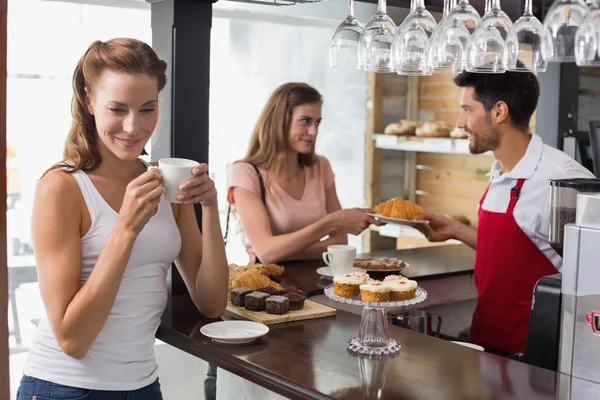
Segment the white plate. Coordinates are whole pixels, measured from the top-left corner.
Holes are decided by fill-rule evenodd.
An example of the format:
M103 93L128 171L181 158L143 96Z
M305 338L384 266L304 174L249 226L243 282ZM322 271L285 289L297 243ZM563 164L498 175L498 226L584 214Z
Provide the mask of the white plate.
M484 351L484 348L481 346L467 342L453 341L450 342L467 347L481 351Z
M317 269L316 272L320 275L333 278L334 275L331 267L329 266L325 266Z
M222 321L205 325L200 329L201 333L217 342L231 344L240 344L249 343L266 334L269 332L268 326L260 323L249 321Z
M427 224L430 222L426 220L408 220L392 218L383 216L379 214L367 214L370 216L382 222L388 223L390 224L405 225L413 227L415 227L422 224Z
M387 272L391 273L395 272L399 272L411 266L409 265L411 264L405 263L405 266L401 268L390 268L382 269L384 268L378 269L368 269L356 267L354 267L355 270L365 272Z

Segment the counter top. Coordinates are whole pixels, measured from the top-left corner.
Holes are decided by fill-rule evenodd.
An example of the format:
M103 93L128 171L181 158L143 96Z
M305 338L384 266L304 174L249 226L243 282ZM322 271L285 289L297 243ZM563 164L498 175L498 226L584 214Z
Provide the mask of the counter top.
M356 357L347 352L346 343L358 334L360 316L341 310L333 317L271 325L269 333L253 344L242 346L229 346L215 343L200 333L201 325L216 321L202 317L187 296L172 296L157 334L158 339L291 399L367 399L371 398L412 399L549 399L565 398L559 392L561 375L516 361L471 349L442 340L390 325L390 336L399 341L402 347L400 354L395 357L381 360L372 360ZM283 286L292 284L305 291L318 288L320 280L315 272L322 262L302 262L287 266ZM422 260L430 259L432 269L423 269L425 276L435 276L434 265L439 261L440 267L452 273L454 269L446 267L457 260L435 249L432 255L423 256ZM419 251L402 258L417 267ZM222 319L235 319L233 315L226 313ZM449 250L459 255L464 249Z

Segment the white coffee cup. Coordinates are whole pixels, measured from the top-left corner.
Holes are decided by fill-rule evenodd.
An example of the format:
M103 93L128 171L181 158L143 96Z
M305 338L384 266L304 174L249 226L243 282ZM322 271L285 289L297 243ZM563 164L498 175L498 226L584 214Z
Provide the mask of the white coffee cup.
M356 247L347 245L333 245L328 246L327 251L322 254L323 259L326 264L331 267L334 275L355 272L353 267L356 256Z
M165 196L166 200L172 203L181 203L181 201L177 200L177 195L181 193L179 186L182 183L194 177L192 170L196 166L200 164L196 161L180 158L163 158L158 161L158 166L151 166L147 169L158 169L162 177L162 185L165 190Z

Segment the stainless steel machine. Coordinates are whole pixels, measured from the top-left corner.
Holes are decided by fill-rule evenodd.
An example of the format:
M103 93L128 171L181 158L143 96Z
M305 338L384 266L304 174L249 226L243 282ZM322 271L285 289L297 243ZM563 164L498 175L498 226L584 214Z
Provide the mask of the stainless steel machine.
M600 198L600 194L577 194L576 222L565 225L564 253L562 273L562 283L561 330L559 348L559 372L590 381L600 383Z

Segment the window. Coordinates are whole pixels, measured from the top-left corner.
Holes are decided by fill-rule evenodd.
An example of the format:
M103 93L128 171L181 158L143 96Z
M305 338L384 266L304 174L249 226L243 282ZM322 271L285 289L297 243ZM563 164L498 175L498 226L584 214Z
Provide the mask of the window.
M150 9L147 5L143 8L117 8L38 0L10 0L8 10L7 142L7 242L9 282L9 343L10 351L11 395L13 399L21 376L22 367L35 330L35 322L45 314L38 287L30 231L32 198L36 182L47 168L61 159L64 141L70 127L71 79L76 62L94 40L105 40L119 36L134 37L151 43Z
M336 186L342 207L363 206L363 168L366 89L366 74L360 71L340 71L330 69L328 63L328 47L331 36L339 21L328 22L286 17L287 23L272 22L275 18L269 17L262 20L259 14L243 13L244 18L221 17L216 9L212 30L211 57L210 119L210 166L215 175L220 205L223 210L222 221L225 225L225 218L228 170L231 164L244 156L253 127L266 101L275 88L281 84L292 81L306 82L320 91L324 99L322 123L317 141L317 153L327 156L330 160L336 177ZM239 229L233 217L230 227L231 240L227 246L228 260L235 263L247 263L247 256L239 235L235 236ZM349 236L349 242L360 250L360 237ZM227 15L236 14L230 11Z

